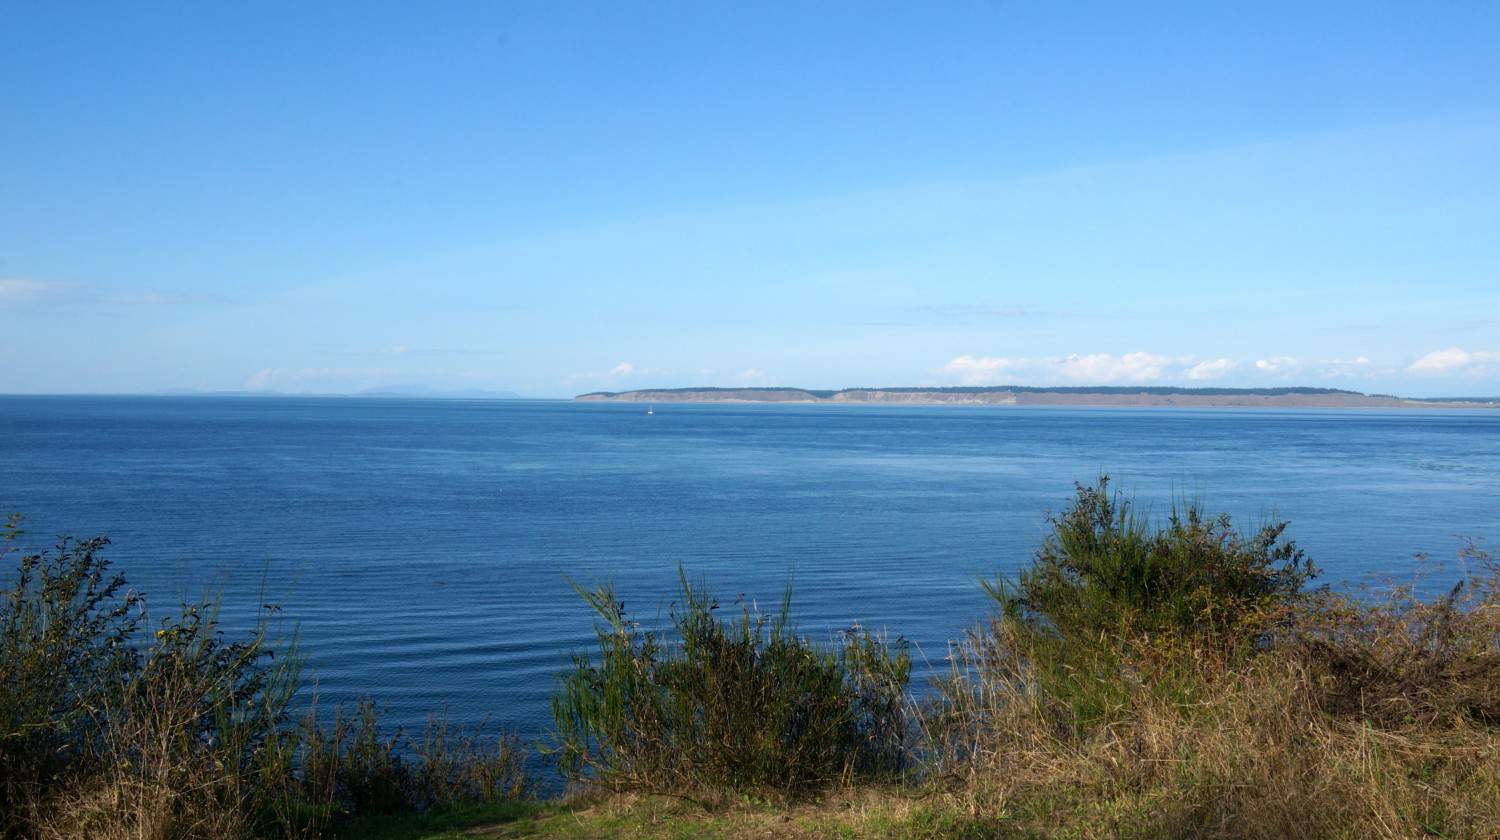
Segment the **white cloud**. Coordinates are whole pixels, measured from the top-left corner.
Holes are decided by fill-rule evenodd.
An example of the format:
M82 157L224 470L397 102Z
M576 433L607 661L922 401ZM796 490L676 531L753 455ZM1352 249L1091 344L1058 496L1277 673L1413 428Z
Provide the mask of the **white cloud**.
M1391 365L1373 362L1368 356L1359 355L1351 358L1329 358L1305 359L1287 356L1275 356L1259 359L1254 363L1254 373L1281 383L1310 384L1312 380L1332 380L1345 379L1368 380L1395 375L1400 371Z
M1270 358L1257 360L1254 365L1258 371L1271 374L1294 373L1303 367L1297 358L1285 356L1276 356Z
M1190 361L1190 357L1180 360L1171 357L1135 351L1118 357L1106 353L1083 355L1070 355L1057 364L1058 371L1069 379L1091 382L1117 382L1121 381L1142 382L1158 380L1162 377L1167 366L1181 362Z
M271 368L263 368L248 378L244 386L245 390L263 390L269 387L276 377L277 371Z
M591 381L603 383L612 380L630 379L635 381L637 387L648 384L656 384L649 381L655 378L673 375L673 371L665 368L639 365L629 361L622 361L607 371L595 371L572 374L567 378L571 381Z
M1451 347L1446 349L1433 351L1421 357L1408 367L1408 373L1420 375L1443 376L1459 374L1478 374L1486 372L1492 367L1500 367L1500 352L1467 351L1457 347Z
M1238 367L1234 361L1226 357L1221 357L1216 359L1200 362L1188 368L1185 372L1185 376L1191 380L1209 380L1221 378Z
M739 376L740 381L746 384L757 384L764 383L767 378L767 374L762 370L751 368L743 371Z
M970 355L962 355L951 360L940 370L945 373L957 375L965 385L989 384L994 382L1004 374L1024 368L1032 360L997 357L977 357Z
M1315 361L1306 366L1306 373L1325 380L1348 379L1362 379L1367 380L1383 377L1393 376L1399 373L1398 369L1392 366L1383 364L1378 365L1366 356L1361 355L1350 359L1337 358Z
M1183 366L1192 363L1193 357L1177 357L1141 352L1134 352L1118 356L1106 353L1090 354L1073 354L1063 357L979 357L968 355L956 357L941 368L941 372L956 376L966 385L996 384L1006 379L1019 380L1055 380L1059 378L1080 382L1094 383L1155 381L1170 376L1184 376Z
M1086 385L1145 383L1194 383L1220 380L1233 375L1243 379L1247 374L1282 382L1321 379L1371 379L1398 374L1398 369L1386 364L1377 364L1365 356L1307 360L1286 356L1269 356L1248 364L1225 356L1205 358L1189 355L1178 356L1145 352L1118 354L1103 353L1042 357L1000 357L965 355L953 358L938 371L967 385L1078 383ZM1471 354L1464 354L1467 359L1500 361L1500 354Z

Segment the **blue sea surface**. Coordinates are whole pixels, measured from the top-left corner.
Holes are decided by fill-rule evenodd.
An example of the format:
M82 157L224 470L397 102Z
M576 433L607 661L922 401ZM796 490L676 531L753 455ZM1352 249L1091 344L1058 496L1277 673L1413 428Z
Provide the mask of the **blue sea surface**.
M243 628L261 602L275 602L298 624L321 704L367 696L386 706L392 722L419 727L429 711L446 709L458 722L499 721L530 737L544 736L554 676L592 640L592 617L569 583L613 582L633 617L649 624L665 613L680 567L728 602L740 597L774 606L790 579L800 629L825 640L854 623L885 628L915 645L922 675L940 667L947 645L985 612L978 579L1024 565L1046 533L1046 515L1067 504L1073 485L1107 473L1145 508L1165 515L1176 498L1193 497L1248 524L1282 517L1332 583L1415 572L1414 554L1453 557L1460 537L1500 538L1500 411L1326 411L659 404L649 417L641 405L555 401L445 401L287 398L3 397L0 401L0 510L26 514L26 545L39 548L61 532L112 537L109 556L160 612L209 590L222 590L226 624Z

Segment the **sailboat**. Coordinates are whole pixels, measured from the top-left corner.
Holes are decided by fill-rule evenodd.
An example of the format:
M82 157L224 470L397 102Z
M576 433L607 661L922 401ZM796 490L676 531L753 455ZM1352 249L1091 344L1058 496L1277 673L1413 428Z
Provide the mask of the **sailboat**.
M648 409L646 413L648 415L653 415L654 413L654 406L648 406Z

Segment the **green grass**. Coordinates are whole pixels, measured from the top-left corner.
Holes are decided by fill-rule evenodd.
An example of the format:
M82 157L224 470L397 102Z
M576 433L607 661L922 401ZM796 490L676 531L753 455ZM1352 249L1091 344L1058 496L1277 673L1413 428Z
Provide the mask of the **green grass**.
M427 816L412 815L361 819L351 824L344 836L366 840L450 840L482 838L536 838L540 840L584 840L588 838L658 838L662 840L780 838L832 838L950 840L1011 836L999 820L967 816L954 807L925 803L898 789L792 806L776 806L743 802L711 810L668 797L617 798L571 805L532 805L455 810Z
M529 836L516 831L523 825L547 821L561 810L555 806L526 802L511 802L491 805L452 808L431 813L409 813L386 815L373 815L355 818L335 836L349 840L453 840L478 836L506 837Z

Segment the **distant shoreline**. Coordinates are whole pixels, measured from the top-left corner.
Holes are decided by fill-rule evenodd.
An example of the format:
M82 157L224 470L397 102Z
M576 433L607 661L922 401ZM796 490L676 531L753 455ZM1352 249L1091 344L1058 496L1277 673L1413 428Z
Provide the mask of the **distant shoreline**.
M1193 407L1258 408L1500 408L1500 398L1409 398L1324 388L1057 387L1002 386L934 388L907 387L818 390L795 388L731 388L709 387L590 392L573 397L577 401L674 403L802 403L1002 406Z

